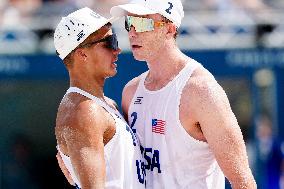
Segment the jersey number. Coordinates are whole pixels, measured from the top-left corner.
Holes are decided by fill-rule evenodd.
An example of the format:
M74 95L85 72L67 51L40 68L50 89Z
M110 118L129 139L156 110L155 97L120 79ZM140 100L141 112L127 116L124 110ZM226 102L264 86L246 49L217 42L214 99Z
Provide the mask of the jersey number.
M132 118L133 116L133 118L132 122L130 126L134 134L135 132L136 134L136 129L134 127L135 124L137 119L137 112L133 112L131 115Z

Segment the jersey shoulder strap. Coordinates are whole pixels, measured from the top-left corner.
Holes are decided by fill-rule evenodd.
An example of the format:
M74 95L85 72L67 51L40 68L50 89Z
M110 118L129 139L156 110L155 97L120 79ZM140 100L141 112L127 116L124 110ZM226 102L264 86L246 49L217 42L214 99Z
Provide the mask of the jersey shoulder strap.
M79 88L75 87L70 87L67 91L65 95L69 94L70 93L77 93L82 95L96 102L96 104L97 104L102 107L108 112L112 114L114 114L120 117L121 117L121 114L118 112L119 111L112 108L103 101L95 96Z

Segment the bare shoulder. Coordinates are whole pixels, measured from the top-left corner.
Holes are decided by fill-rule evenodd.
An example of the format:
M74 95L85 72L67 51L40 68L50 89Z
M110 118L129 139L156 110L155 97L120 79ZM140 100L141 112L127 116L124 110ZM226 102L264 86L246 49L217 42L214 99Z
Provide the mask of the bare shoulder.
M107 128L106 122L108 122L108 118L107 114L102 107L98 105L93 101L84 97L80 97L76 94L71 94L64 97L59 107L57 115L56 124L56 137L58 142L64 146L67 140L72 139L78 138L77 139L81 137L86 138L86 136L93 136L94 132L103 134Z
M212 118L217 118L226 114L232 117L230 106L226 95L223 89L217 82L214 77L209 71L202 67L198 67L192 74L190 78L187 82L182 92L180 102L180 119L183 126L186 130L193 138L204 141L208 142L208 138L206 135L206 130L211 130L207 132L211 132L214 127L207 123L210 119L212 122ZM217 120L214 121L218 122Z
M186 99L189 97L190 101L188 101L194 105L199 105L196 107L202 107L204 108L213 106L218 104L220 107L220 103L223 105L228 105L228 99L225 92L221 86L218 83L214 77L209 71L202 67L200 67L195 70L184 88L182 96Z
M208 137L207 133L211 133L220 129L225 126L231 125L235 125L237 128L237 122L235 117L232 111L226 94L222 87L218 83L210 72L202 67L198 67L192 74L190 78L187 82L185 86L181 95L180 106L180 118L186 130L194 137L200 140L207 141L208 143ZM195 126L193 127L196 123L200 128L194 130ZM226 122L226 124L218 124L221 122Z
M123 93L123 95L128 95L130 92L130 94L134 94L134 93L136 90L140 81L140 77L136 77L132 79L124 86Z
M92 124L96 129L96 126L101 124L101 123L105 121L106 117L106 113L102 107L92 100L89 99L81 101L74 109L74 112L73 121L77 123L79 122L80 124L75 124L78 125L83 124L81 125Z

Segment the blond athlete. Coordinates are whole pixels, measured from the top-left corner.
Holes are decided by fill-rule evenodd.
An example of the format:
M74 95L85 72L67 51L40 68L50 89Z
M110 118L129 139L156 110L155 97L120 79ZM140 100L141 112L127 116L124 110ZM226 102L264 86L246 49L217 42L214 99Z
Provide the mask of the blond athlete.
M116 6L111 9L112 16L125 16L125 28L128 32L131 48L135 59L147 62L149 70L129 82L124 88L122 98L122 107L125 115L134 132L140 140L145 161L147 188L160 189L221 189L225 187L224 174L234 189L255 189L256 185L248 163L244 140L236 118L232 111L227 97L224 91L211 74L199 63L182 53L177 46L175 38L179 26L184 15L183 8L180 0L134 0L128 4Z

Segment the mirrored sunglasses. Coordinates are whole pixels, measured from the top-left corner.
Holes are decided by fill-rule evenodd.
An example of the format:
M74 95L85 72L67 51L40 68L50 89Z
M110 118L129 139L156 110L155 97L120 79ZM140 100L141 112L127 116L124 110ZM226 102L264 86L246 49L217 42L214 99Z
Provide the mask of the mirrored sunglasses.
M111 34L113 35L110 35L104 38L97 41L90 42L85 44L81 46L79 46L80 48L89 47L95 44L103 42L106 42L106 47L113 50L118 50L119 46L118 48L118 42L116 34Z
M154 21L153 19L147 18L138 17L132 16L126 16L125 19L125 29L129 32L132 26L135 30L137 32L142 32L153 31L155 27L160 27L164 25L166 23L162 21Z

